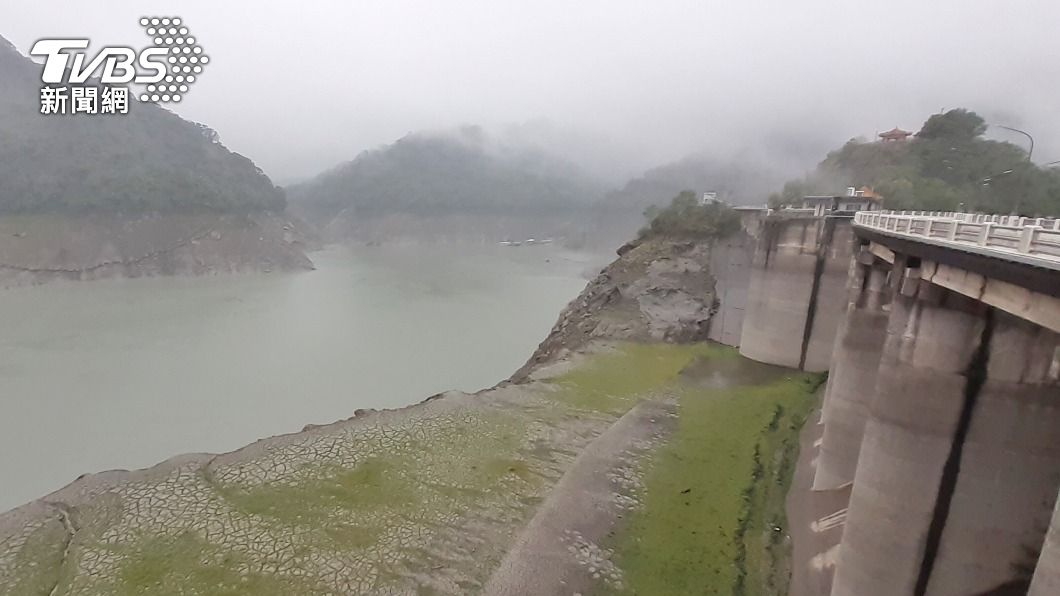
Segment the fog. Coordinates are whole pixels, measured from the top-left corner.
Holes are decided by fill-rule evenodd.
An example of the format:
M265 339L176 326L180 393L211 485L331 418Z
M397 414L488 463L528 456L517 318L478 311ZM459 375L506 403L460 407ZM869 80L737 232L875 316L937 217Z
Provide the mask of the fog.
M472 125L556 149L615 185L647 168L696 152L721 156L762 155L795 172L808 167L845 140L898 126L915 131L927 116L944 108L965 107L978 111L990 124L1020 127L1036 135L1035 161L1060 160L1059 116L1055 109L1060 73L1060 5L1046 1L1005 3L979 1L633 2L361 1L251 2L107 0L94 2L0 3L0 32L25 54L40 37L90 37L93 45L147 45L137 21L143 14L182 17L213 61L174 112L217 129L225 145L251 158L280 184L296 181L412 131ZM1024 137L994 127L992 136L1024 145Z

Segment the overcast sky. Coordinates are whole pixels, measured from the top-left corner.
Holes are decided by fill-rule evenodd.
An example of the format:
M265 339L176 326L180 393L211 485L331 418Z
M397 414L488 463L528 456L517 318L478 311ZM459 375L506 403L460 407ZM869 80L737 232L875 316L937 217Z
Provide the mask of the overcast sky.
M697 152L767 151L814 163L821 152L855 136L869 136L897 125L915 131L930 113L959 106L976 110L991 123L1025 128L1036 137L1035 161L1060 160L1060 1L917 0L755 1L459 1L339 0L315 1L119 0L36 2L9 0L0 3L0 32L25 54L36 39L47 37L89 37L94 45L149 45L137 21L143 15L180 16L213 60L175 112L217 129L227 146L250 157L279 183L308 176L411 131L477 124L496 130L514 126L568 140L577 151L630 172ZM998 129L994 136L1025 145L1023 137Z

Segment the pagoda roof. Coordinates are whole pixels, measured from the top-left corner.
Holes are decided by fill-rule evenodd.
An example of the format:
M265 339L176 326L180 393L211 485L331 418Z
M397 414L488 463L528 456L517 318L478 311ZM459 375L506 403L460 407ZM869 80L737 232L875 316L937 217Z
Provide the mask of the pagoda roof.
M905 138L912 135L912 132L903 130L896 127L890 130L879 134L878 136L882 138Z

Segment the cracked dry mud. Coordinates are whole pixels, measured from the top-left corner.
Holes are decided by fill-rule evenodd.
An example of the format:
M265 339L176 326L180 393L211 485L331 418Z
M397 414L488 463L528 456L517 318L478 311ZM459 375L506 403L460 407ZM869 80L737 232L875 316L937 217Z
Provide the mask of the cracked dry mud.
M290 435L267 439L225 455L194 454L174 458L145 471L92 474L41 500L0 515L0 594L463 594L480 592L544 499L585 448L655 388L673 379L694 353L685 346L604 346L558 376L520 385L504 385L475 394L452 393L400 410L376 412ZM619 474L610 482L616 507L635 497L636 482ZM578 552L593 554L592 546L567 535ZM619 580L618 572L600 564L607 577Z

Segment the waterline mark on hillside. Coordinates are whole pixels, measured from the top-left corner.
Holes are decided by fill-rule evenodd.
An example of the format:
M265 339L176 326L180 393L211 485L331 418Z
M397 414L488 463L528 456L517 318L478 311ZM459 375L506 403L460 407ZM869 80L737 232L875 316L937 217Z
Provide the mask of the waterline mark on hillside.
M37 40L30 52L30 56L43 56L45 60L41 76L40 113L45 114L74 115L81 114L128 114L131 84L143 87L132 95L142 102L161 103L179 103L210 60L196 38L179 17L142 17L138 22L152 42L151 46L138 50L122 46L104 46L90 60L87 51L90 39L82 38Z

